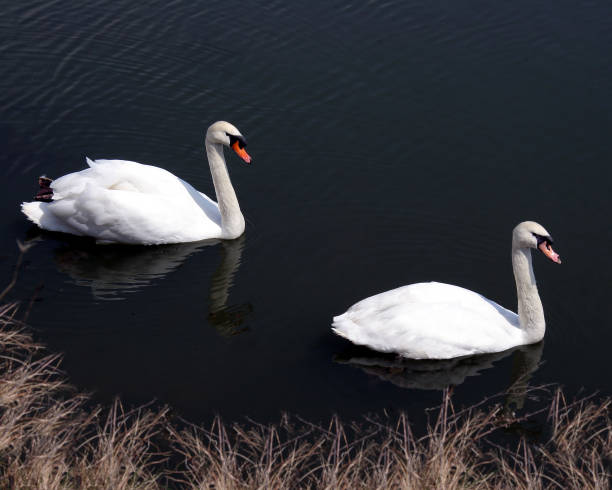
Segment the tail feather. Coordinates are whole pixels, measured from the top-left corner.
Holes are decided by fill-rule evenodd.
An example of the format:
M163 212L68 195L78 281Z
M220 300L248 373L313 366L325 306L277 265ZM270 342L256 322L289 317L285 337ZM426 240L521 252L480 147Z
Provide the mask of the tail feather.
M21 205L21 209L28 219L34 223L40 226L40 221L43 215L43 209L42 209L45 204L41 202L33 201L35 202L23 202Z
M356 326L348 316L346 312L333 318L332 329L336 334L349 340L353 340L350 337L350 330Z

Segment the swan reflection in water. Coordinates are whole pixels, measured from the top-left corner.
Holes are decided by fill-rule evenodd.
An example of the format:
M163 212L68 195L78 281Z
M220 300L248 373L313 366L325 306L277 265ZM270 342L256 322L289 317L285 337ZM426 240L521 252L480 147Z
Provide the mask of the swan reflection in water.
M90 287L95 298L102 300L119 300L126 299L128 294L136 292L162 278L179 267L188 257L203 248L218 243L214 241L155 246L98 245L86 239L75 239L64 242L59 248L54 250L54 259L59 271L69 275L77 285Z
M209 322L216 328L219 333L225 336L235 335L247 331L248 327L242 326L249 314L254 310L250 303L246 303L228 306L229 291L234 281L235 274L240 264L245 241L245 234L234 240L221 242L221 260L217 269L211 279L209 296L210 312L208 318Z
M245 242L245 235L233 240L226 241L213 240L169 245L147 246L96 245L92 242L77 239L66 242L54 252L56 264L59 270L69 275L78 285L91 287L94 298L102 300L121 300L162 278L179 267L193 254L209 247L220 249L221 257L219 265L211 277L209 292L209 312L208 321L224 336L239 334L249 329L243 325L249 314L253 309L250 303L228 305L230 287L234 284L234 277L240 265Z
M441 390L463 383L467 377L478 375L484 370L493 367L495 362L512 355L512 366L505 404L506 412L523 408L529 380L539 365L543 349L543 341L535 344L521 346L501 352L444 360L416 360L404 358L395 354L383 354L364 347L352 346L334 357L335 362L350 365L361 369L367 373L400 387L427 390Z

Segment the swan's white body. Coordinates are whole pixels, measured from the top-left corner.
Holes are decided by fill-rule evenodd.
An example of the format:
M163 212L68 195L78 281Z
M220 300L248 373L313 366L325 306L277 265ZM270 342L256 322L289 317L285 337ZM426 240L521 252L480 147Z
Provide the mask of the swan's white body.
M381 352L396 352L406 357L417 359L435 358L444 359L475 354L502 351L524 343L524 333L519 326L518 315L472 291L457 286L434 282L413 284L378 294L360 301L343 314L334 318L333 331L359 345L364 345Z
M517 288L519 314L510 311L477 293L457 286L433 282L408 285L367 298L355 304L343 314L335 317L332 325L334 332L359 345L364 345L381 352L395 352L405 357L416 359L445 359L476 354L500 352L516 346L538 342L543 338L545 330L544 315L533 273L530 248L538 247L534 232L543 237L549 237L548 233L537 223L525 222L516 227L513 234L513 249L512 258Z
M93 237L100 243L156 244L190 242L208 239L232 239L244 232L244 221L235 193L231 184L223 155L224 134L241 135L234 126L224 122L217 122L209 128L206 138L206 150L219 204L196 190L188 183L161 168L123 160L86 160L90 168L55 179L50 186L54 194L51 202L27 202L22 204L22 210L29 219L43 229Z

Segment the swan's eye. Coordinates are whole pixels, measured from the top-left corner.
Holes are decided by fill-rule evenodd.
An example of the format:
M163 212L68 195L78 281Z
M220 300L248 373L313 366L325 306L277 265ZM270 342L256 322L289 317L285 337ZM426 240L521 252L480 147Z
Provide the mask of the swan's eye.
M232 146L237 142L240 149L242 149L246 148L247 144L245 139L241 136L231 135L233 134L226 133L230 140L230 146Z

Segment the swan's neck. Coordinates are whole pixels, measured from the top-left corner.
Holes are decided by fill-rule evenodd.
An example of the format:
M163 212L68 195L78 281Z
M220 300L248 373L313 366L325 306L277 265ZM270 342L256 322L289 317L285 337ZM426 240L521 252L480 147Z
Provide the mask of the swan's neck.
M538 292L532 265L532 261L531 250L527 248L518 248L512 250L512 261L517 290L519 323L521 328L525 333L527 342L531 343L540 341L544 337L545 329L545 323L543 307Z
M230 239L238 237L243 233L245 226L244 218L241 212L235 191L231 183L225 160L223 153L223 148L222 144L210 143L206 141L206 150L218 204L221 216L222 238Z

